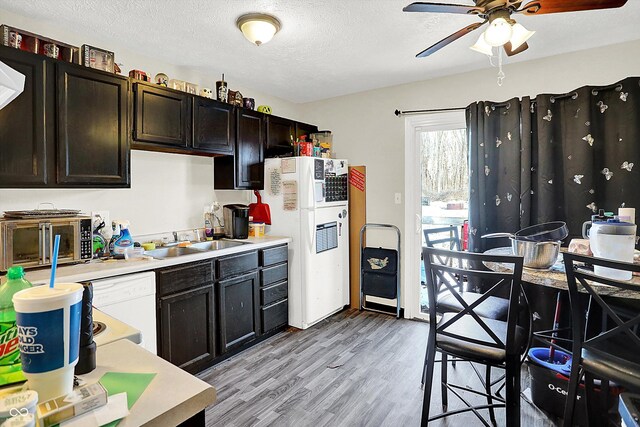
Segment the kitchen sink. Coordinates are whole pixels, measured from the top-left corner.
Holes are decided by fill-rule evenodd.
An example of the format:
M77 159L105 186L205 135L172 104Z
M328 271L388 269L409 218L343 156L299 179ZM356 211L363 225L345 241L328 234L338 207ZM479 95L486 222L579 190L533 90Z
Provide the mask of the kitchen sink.
M191 247L180 247L175 246L171 247L165 247L143 252L144 254L152 257L161 259L193 254L201 253L204 251Z
M208 251L224 249L239 246L245 244L242 242L231 241L219 240L215 240L213 241L199 242L191 245L190 248L196 248L196 249Z

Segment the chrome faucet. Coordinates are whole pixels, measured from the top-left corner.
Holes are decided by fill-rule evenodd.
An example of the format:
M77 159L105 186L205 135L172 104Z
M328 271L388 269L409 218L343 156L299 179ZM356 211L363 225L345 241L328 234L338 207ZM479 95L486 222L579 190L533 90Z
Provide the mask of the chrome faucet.
M174 242L178 242L178 235L177 231L175 231L173 232Z

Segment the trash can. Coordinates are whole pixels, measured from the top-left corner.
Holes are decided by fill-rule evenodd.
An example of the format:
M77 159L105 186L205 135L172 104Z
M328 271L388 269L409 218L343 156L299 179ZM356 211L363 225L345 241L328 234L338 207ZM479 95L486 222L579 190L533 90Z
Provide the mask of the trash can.
M528 353L528 368L531 380L531 392L533 403L538 407L559 418L563 417L565 404L568 392L569 378L572 360L571 354L555 349L554 363L549 363L549 348L531 348ZM578 390L578 395L574 413L574 425L587 426L584 383L581 383ZM616 401L617 396L621 390L611 383L609 390L610 394L606 407L610 409ZM599 395L600 389L596 387L596 394Z

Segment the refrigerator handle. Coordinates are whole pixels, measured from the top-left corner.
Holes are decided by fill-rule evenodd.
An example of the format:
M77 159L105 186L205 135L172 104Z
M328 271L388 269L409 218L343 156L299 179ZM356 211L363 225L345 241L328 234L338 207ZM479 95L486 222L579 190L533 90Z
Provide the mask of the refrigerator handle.
M313 162L310 162L305 162L307 166L306 171L303 171L305 178L302 178L307 181L308 187L301 193L306 195L305 205L300 207L314 209L316 205L315 182L315 177L314 173Z
M309 223L307 229L308 229L310 234L309 239L310 245L309 250L311 254L315 253L315 247L316 229L315 214L315 210L311 209L312 210L308 210L309 214L308 219L309 217Z

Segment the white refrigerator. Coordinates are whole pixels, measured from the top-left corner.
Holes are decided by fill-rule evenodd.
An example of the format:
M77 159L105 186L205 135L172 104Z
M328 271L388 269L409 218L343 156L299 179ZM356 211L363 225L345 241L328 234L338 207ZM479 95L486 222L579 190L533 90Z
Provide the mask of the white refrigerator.
M288 298L289 324L300 329L305 329L344 308L349 302L349 252L348 207L348 169L346 160L305 157L265 159L265 184L263 202L270 205L271 217L270 234L291 237L292 242L289 246L289 293Z

